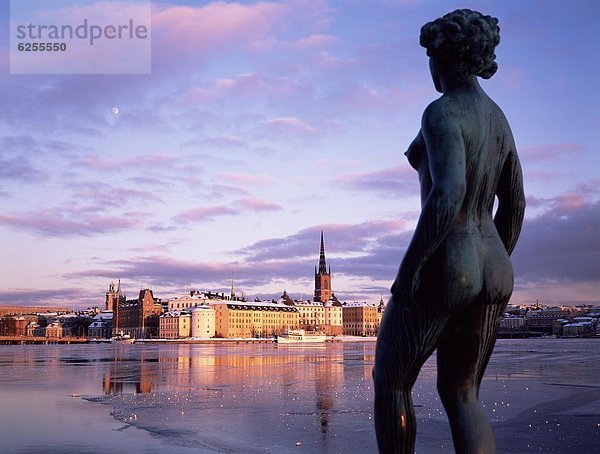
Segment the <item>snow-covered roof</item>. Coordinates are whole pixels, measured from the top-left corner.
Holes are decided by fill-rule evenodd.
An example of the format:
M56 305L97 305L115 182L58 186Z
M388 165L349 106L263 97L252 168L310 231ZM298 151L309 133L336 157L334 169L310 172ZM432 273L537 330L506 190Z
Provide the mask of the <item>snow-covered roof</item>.
M214 305L221 305L225 304L228 306L245 306L251 309L256 309L273 308L283 310L294 311L298 311L295 307L284 304L279 302L275 303L268 301L255 302L245 301L247 302L237 301L214 300L209 304Z
M192 315L188 312L184 311L178 311L174 310L176 311L169 311L164 313L159 316L161 317L189 317Z
M377 304L373 303L365 302L351 302L347 303L345 303L344 302L343 307L377 307Z
M323 303L314 301L294 301L294 303L296 306L307 307L323 307Z
M110 324L106 321L94 321L89 325L88 329L91 328L103 328L108 326Z
M190 309L191 312L195 312L210 311L214 311L214 309L207 305L201 305L203 306L198 306Z
M96 320L112 320L113 318L113 312L111 311L102 311L94 316L93 319Z

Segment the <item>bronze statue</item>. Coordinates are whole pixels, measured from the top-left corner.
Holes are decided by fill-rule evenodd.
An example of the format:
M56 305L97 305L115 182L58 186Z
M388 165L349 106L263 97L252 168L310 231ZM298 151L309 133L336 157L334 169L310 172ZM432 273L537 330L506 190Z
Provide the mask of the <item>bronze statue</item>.
M513 272L509 257L515 246L522 226L525 204L521 170L512 133L504 114L480 87L477 77L489 78L497 71L494 50L500 39L497 19L469 10L457 10L421 27L420 42L430 58L430 69L435 88L443 95L427 107L422 118L421 130L406 152L409 162L418 172L421 190L422 211L413 237L402 260L379 331L373 375L375 386L375 423L379 452L384 453L413 453L416 433L411 391L423 363L437 348L438 390L450 422L455 450L460 453L495 453L494 437L478 400L479 387L494 345L499 323L513 290ZM494 200L498 206L494 215Z

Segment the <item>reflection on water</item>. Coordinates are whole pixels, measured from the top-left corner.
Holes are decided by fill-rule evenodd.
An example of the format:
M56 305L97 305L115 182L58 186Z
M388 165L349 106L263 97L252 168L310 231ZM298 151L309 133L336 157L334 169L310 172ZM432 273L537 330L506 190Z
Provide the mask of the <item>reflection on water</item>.
M18 452L24 442L30 451L35 447L25 429L41 425L47 431L46 442L62 453L65 433L69 434L71 447L95 452L106 449L118 439L119 447L131 443L131 448L160 452L166 444L174 452L296 452L298 442L305 452L371 452L376 448L372 420L372 400L371 371L374 361L374 342L281 346L267 344L233 345L203 344L41 346L0 346L0 387L15 399L4 399L0 422L0 446ZM482 384L481 398L496 433L500 452L584 452L599 441L600 366L597 361L600 343L593 340L537 340L500 340ZM452 452L448 425L436 391L435 357L425 364L413 393L419 427L417 451ZM88 428L108 426L111 422L126 425L97 434ZM97 420L76 429L82 414L90 419L92 413ZM44 408L33 414L29 409L44 401ZM59 422L61 418L69 420L68 430ZM122 430L129 427L144 429L140 432ZM139 441L140 433L153 435Z

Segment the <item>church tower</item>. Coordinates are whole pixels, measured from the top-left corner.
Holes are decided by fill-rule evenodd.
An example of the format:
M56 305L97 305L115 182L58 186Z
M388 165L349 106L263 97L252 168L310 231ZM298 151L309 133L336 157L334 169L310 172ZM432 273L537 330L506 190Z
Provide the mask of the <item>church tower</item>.
M120 280L119 278L118 284L116 290L114 282L110 282L108 292L106 293L105 306L105 310L110 311L114 311L117 305L122 302L123 298L121 290Z
M321 236L320 253L318 269L315 266L315 284L314 301L326 303L330 298L332 294L331 285L331 278L330 267L327 269L325 254L323 232L321 230Z

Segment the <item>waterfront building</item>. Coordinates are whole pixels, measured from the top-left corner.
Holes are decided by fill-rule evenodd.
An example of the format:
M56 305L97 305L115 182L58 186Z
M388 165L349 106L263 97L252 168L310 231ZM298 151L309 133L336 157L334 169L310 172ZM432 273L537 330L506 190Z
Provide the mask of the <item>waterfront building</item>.
M299 327L307 331L318 331L324 329L325 321L325 309L324 304L319 301L294 301L293 304L298 309L299 319Z
M148 338L158 336L159 324L159 317L162 312L162 304L154 298L152 290L148 289L141 289L137 300L127 300L123 303L117 304L114 319L113 335L125 334L135 338Z
M57 322L52 322L48 324L45 328L45 334L44 332L45 337L59 338L63 337L63 328L60 322L56 321Z
M25 336L27 333L27 326L30 321L29 319L23 316L18 316L14 317L4 317L0 318L0 336Z
M378 309L377 304L365 302L354 302L350 303L344 303L342 307L343 313L343 334L347 335L362 336L376 336L379 325Z
M343 335L343 312L342 305L333 294L331 299L323 304L324 310L324 333L329 336Z
M562 336L590 336L596 333L591 322L586 321L584 322L579 322L569 323L562 326Z
M31 337L31 336L35 336L37 331L39 327L39 324L35 321L29 322L26 328L26 336ZM44 336L45 334L45 329L44 331Z
M210 338L215 337L216 331L216 316L215 311L212 307L204 306L199 306L191 310L191 336L195 338Z
M527 326L525 317L512 315L505 313L503 318L500 323L500 330L505 331L522 331L526 330Z
M567 319L571 317L571 314L569 310L562 309L558 307L549 307L542 310L529 310L526 317L529 329L533 331L537 331L551 333L553 324L554 321L560 319Z
M55 314L68 313L70 309L63 307L57 307L35 306L0 306L0 317L9 315L12 316L26 315L37 314L47 314L51 313Z
M72 313L68 314L59 315L56 320L62 326L62 337L86 337L88 334L88 329L93 320L89 315Z
M218 294L210 293L211 297L209 297L209 293L203 292L194 291L190 293L192 294L186 293L182 295L168 299L168 311L177 311L189 309L202 306L208 306L211 299L218 299L213 296Z
M267 337L280 334L290 329L299 329L299 313L296 307L280 303L263 302L223 301L215 300L211 304L215 311L216 325L216 337L229 338Z
M99 313L94 316L92 322L88 328L88 337L92 339L101 339L108 338L112 337L113 329L113 312L106 310Z
M174 339L189 338L191 335L191 314L187 312L175 311L169 311L159 316L159 337L162 339Z

